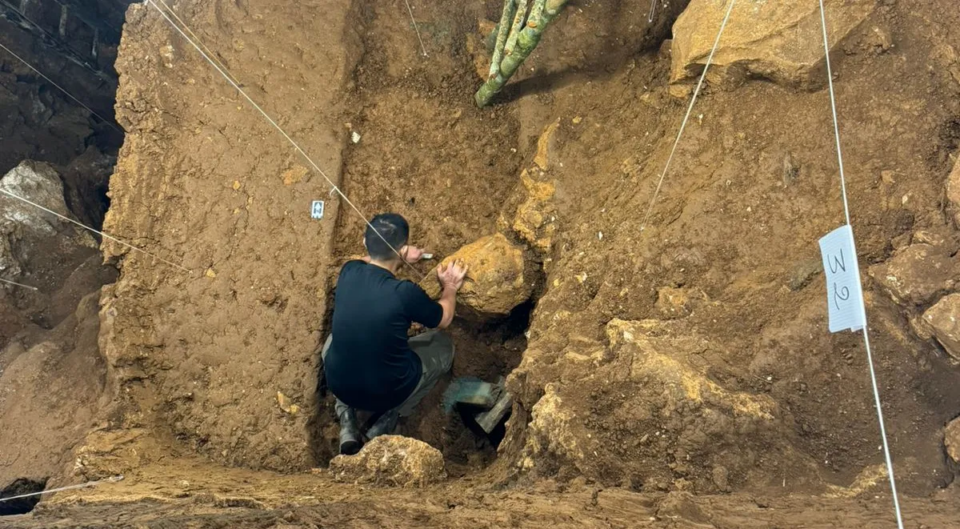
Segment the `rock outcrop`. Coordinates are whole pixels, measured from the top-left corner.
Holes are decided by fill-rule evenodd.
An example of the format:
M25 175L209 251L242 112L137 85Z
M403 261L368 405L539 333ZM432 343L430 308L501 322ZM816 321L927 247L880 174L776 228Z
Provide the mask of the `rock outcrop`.
M369 484L402 487L421 487L441 481L445 476L443 456L438 450L421 441L407 437L390 435L377 437L365 445L359 453L351 456L341 455L330 461L330 470L337 481L359 484Z
M604 475L637 476L650 491L691 488L700 491L728 490L746 479L762 480L765 470L760 467L778 464L807 465L789 446L792 418L768 396L729 389L702 370L700 357L715 347L703 338L675 325L679 322L614 320L606 325L606 344L578 337L555 362L545 363L540 350L528 350L519 368L513 372L507 386L532 410L516 464L522 470L536 475L585 476L602 480ZM528 393L523 390L544 382L544 394ZM777 453L782 461L775 463L760 454Z
M512 243L503 235L498 233L478 240L465 246L442 261L446 264L462 259L469 268L467 278L458 295L458 302L481 314L490 315L507 315L514 308L529 299L533 289L532 271L526 260L523 248ZM435 276L431 273L421 285L431 296L439 296L441 289Z
M708 75L709 81L738 84L750 77L762 77L783 85L809 89L825 83L824 53L819 5L815 2L744 2L735 6L721 39ZM699 75L713 46L728 4L711 0L692 0L673 26L672 64L671 81L677 83ZM876 0L827 0L826 14L831 46L836 46L871 14L876 6Z
M27 272L44 277L45 282L60 285L65 278L48 277L45 263L51 253L59 255L62 261L82 261L98 247L98 243L90 233L73 224L35 207L6 195L1 195L0 201L0 271L6 279L13 279ZM67 206L64 199L64 187L59 175L51 165L39 162L24 161L0 179L0 190L25 199L71 219L76 219Z

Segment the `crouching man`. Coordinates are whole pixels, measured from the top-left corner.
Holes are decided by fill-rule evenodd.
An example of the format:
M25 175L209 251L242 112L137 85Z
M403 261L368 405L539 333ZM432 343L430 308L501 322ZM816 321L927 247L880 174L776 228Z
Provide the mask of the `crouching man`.
M341 270L336 287L332 331L322 350L322 355L327 385L336 398L336 411L340 424L340 453L355 454L366 440L393 432L400 416L408 416L452 366L455 347L450 337L438 330L448 327L454 318L457 291L461 288L467 269L460 262L437 268L437 276L443 287L439 302L432 300L417 284L394 277L404 262L415 263L421 259L424 251L408 245L409 225L401 215L388 213L376 216L367 228L364 239L368 257L346 263ZM367 411L380 416L362 437L356 415L357 410ZM413 321L433 330L408 339L407 333Z

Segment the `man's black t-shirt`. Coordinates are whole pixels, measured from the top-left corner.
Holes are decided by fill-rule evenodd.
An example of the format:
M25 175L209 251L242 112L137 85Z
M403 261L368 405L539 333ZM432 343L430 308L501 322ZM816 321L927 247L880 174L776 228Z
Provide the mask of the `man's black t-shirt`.
M388 270L360 261L351 261L344 265L339 276L336 289L332 329L333 340L324 360L324 368L328 386L336 397L353 408L374 412L387 411L400 405L414 390L422 375L421 359L409 348L407 332L413 321L430 328L438 327L443 317L443 308L413 282L397 280Z

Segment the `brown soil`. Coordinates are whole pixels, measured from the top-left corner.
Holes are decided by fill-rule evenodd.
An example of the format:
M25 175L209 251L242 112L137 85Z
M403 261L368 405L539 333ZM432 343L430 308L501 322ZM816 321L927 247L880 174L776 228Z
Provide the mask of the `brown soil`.
M104 252L123 270L120 280L104 294L100 343L115 404L107 422L78 450L79 475L90 479L125 473L125 482L58 497L12 527L51 525L298 527L324 526L875 527L892 523L867 367L860 336L828 333L816 240L843 222L828 96L754 80L728 91L707 86L646 229L640 225L686 105L668 94L669 54L655 51L684 2L671 6L652 27L645 26L647 3L577 1L550 31L519 79L487 110L474 109L476 21L495 14L501 2L418 4L415 11L429 56L422 57L403 2L318 0L264 6L219 1L179 6L181 15L238 79L366 214L394 210L411 220L415 242L442 257L481 236L502 230L525 195L518 176L532 164L544 126L560 122L548 150L549 169L530 173L557 188L550 205L559 227L551 251L535 253L543 274L532 305L499 322L459 321L452 331L459 349L452 376L507 377L517 402L499 449L439 409L439 390L401 430L442 450L451 479L424 491L358 488L300 472L326 463L336 450L331 398L317 382L319 345L337 265L360 252L362 220L328 194L330 188L147 6L131 8L119 58L118 118L128 132L112 185L106 229L193 270L187 274L108 244ZM956 235L943 212L943 182L956 157L960 100L947 49L960 50L956 11L887 2L838 49L835 66L850 202L863 267L886 260L903 239L921 228ZM905 511L912 527L958 526L955 468L944 457L941 428L960 412L960 371L910 329L902 309L870 283L867 292L873 350ZM658 298L665 288L685 292L691 300L676 312ZM896 47L880 54L872 40L875 26L890 34ZM310 200L328 200L324 221L309 219ZM295 414L279 409L278 391L301 407ZM646 329L645 345L627 339L623 329ZM642 354L661 362L636 365Z
M842 528L861 529L895 526L887 494L871 494L858 498L830 496L783 496L775 494L696 496L681 492L641 494L578 480L566 484L548 480L528 488L500 490L490 488L485 472L423 490L361 487L333 482L325 473L289 475L216 467L189 457L140 468L120 484L106 484L42 504L29 516L4 518L4 527L19 529L84 527L95 528L159 528L301 529L325 527L362 528L402 528L425 527L447 528L558 527L701 529L718 528ZM924 499L904 498L905 526L930 529L956 526L960 496L955 488Z

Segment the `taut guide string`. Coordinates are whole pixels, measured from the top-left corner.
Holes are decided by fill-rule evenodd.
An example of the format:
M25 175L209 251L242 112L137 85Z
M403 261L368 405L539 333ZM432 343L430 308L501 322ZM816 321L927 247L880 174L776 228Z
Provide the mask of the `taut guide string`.
M708 70L712 62L720 41L721 37L729 19L736 0L731 0L718 32L712 48L693 94L680 128L664 168L660 175L657 185L640 227L640 232L644 231L655 204L660 192L663 183L676 152L677 148L702 87Z
M418 24L414 16L409 0L404 0L415 31L417 37L421 48L422 54L426 58L428 55L423 42L418 26Z
M0 189L1 194L20 201L51 214L61 219L97 234L105 239L113 241L123 246L144 254L179 269L189 272L186 268L136 246L128 243L106 233L83 224L8 191ZM93 115L118 132L124 132L111 122L91 109L68 91L41 72L24 59L5 46L0 42L0 47L58 89ZM0 278L0 282L31 290L38 291L36 287Z
M881 402L869 338L868 327L865 323L862 329L875 403L882 440L882 445L899 529L904 529L889 444L884 422ZM688 121L725 27L729 19L736 0L731 0L711 51L690 102L679 131L641 226L641 231L644 230L662 186L663 182L674 156L679 142ZM829 51L829 45L823 0L819 0L828 83L839 167L844 214L847 225L851 225L845 178L835 97ZM860 310L866 323L866 307L862 300ZM656 0L652 0L650 21L652 21Z
M363 220L366 225L400 258L402 263L412 270L423 279L427 276L421 273L408 262L404 257L371 223L367 216L353 203L300 146L297 142L290 137L266 111L250 97L225 69L219 65L192 39L177 25L163 9L152 0L146 0L146 4L153 6L157 11L187 42L191 44L212 67L235 89L246 99L248 103L264 117L290 144L330 186L332 191L341 197Z
M122 134L123 132L120 128L111 121L105 118L86 105L61 86L45 75L21 57L5 46L1 42L0 47L55 87L61 91L86 110L116 131Z
M893 465L884 420L881 402L869 338L865 303L861 295L861 304L860 308L864 323L862 331L867 357L874 398L882 440L882 444L894 505L898 527L900 529L904 528L903 520L897 491ZM828 84L838 160L843 204L846 223L851 226L841 145L832 72L829 51L829 46L824 5L823 0L819 1Z

